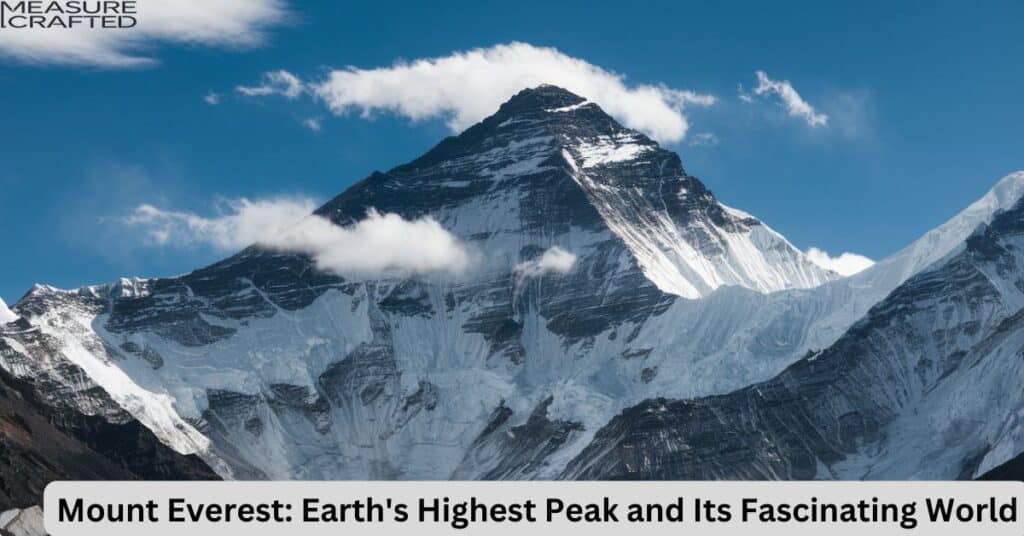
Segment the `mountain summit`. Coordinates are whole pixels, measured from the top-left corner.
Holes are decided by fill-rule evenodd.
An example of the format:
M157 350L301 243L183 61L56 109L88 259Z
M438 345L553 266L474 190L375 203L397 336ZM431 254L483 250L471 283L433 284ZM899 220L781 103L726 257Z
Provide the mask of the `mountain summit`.
M721 286L736 285L763 292L816 286L839 276L815 265L778 234L748 214L722 205L700 181L686 173L678 156L637 132L623 127L593 103L556 86L546 85L518 92L494 114L458 136L447 139L419 159L386 173L374 175L328 203L319 212L345 225L364 216L367 206L413 218L428 213L465 238L528 233L552 237L572 228L578 231L611 232L624 243L647 278L663 292L689 298L701 298ZM466 213L484 207L496 211L486 220L466 221ZM480 244L487 253L509 253L499 244Z

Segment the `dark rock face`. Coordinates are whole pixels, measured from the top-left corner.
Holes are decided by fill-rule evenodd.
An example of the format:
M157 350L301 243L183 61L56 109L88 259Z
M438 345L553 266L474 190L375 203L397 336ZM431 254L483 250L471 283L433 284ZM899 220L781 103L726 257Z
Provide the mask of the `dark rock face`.
M563 477L587 479L811 479L838 475L822 474L854 455L875 451L884 443L891 424L903 414L934 403L928 396L977 365L980 359L997 359L996 349L1024 329L1024 311L1015 310L992 276L997 273L1018 289L1024 279L1016 237L1024 230L1024 204L998 216L991 226L977 230L961 252L943 265L912 278L874 308L832 347L797 362L776 378L726 395L689 400L650 400L627 410L598 432L593 442L568 465ZM983 438L973 437L979 448L948 476L970 478L988 449ZM1019 463L1014 460L988 473L989 478L1014 476Z
M179 278L126 282L113 286L109 292L112 298L106 328L113 333L130 333L140 331L150 331L188 346L204 346L232 336L235 330L208 322L203 317L238 319L272 316L278 309L296 310L307 306L328 288L344 288L340 279L315 270L310 260L304 256L284 254L249 248L234 257Z
M43 489L52 480L201 480L219 478L196 456L183 456L166 447L147 429L134 419L113 422L102 417L82 414L69 407L56 407L40 395L40 386L24 379L15 378L0 367L0 511L41 504ZM12 352L11 348L0 341L0 352ZM92 393L98 397L103 398L102 393Z
M473 443L464 466L493 466L485 474L475 476L483 480L494 480L527 478L548 462L548 457L555 452L577 434L583 431L583 426L579 423L548 418L548 411L553 399L549 398L542 401L529 416L525 423L517 426L509 426L509 419L513 414L504 404L494 410L486 427Z
M378 312L371 312L371 328L373 332L373 338L370 342L361 344L342 360L331 365L319 378L320 388L334 407L351 408L358 404L365 406L391 403L399 394L398 382L400 374L396 366L390 329L382 314Z
M114 463L50 423L45 412L25 401L9 375L0 370L0 510L32 506L40 503L45 486L53 480L66 479L131 479L130 472Z
M980 476L977 480L990 481L1024 481L1024 454L1020 454L1012 459Z

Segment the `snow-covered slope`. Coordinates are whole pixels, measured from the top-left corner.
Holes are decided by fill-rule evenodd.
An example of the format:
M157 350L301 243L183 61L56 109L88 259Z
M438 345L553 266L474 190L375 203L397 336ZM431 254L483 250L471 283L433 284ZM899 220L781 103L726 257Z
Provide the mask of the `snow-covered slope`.
M1024 192L1024 173L1015 173L1004 178L990 192L962 212L902 250L861 273L812 288L763 293L736 286L723 287L698 300L674 300L664 313L651 318L642 326L636 339L650 349L643 362L645 368L659 370L646 387L614 397L618 404L631 404L637 397L652 396L685 398L725 392L772 377L804 355L818 352L831 345L871 308L911 276L956 250L978 226L990 222L997 213L1011 206Z
M24 508L40 504L44 487L53 480L213 479L217 476L198 457L182 455L167 447L147 428L123 409L81 369L60 356L61 343L23 319L0 326L0 512L12 508ZM9 516L0 526L13 520Z
M817 286L838 276L815 265L780 235L749 214L718 203L700 182L672 180L681 171L676 160L665 161L670 167L668 176L659 176L646 169L637 177L632 169L646 158L673 158L637 133L627 132L576 141L569 140L563 154L572 169L572 178L581 185L609 228L627 244L646 276L663 291L688 298L700 298L723 286L740 286L762 292ZM582 113L590 105L584 105L572 113Z
M678 384L658 386L655 392L674 397L688 397L725 392L733 388L769 378L799 358L830 346L855 322L906 280L957 250L979 226L990 223L997 214L1010 208L1024 195L1024 172L1016 172L1005 177L985 195L966 209L903 249L860 273L812 288L761 294L739 287L723 288L698 301L676 301L665 314L646 325L645 330L674 330L678 337L664 342L678 352L700 357L683 362L669 358L660 366L668 378L691 376L704 379L709 383L692 387Z
M859 287L888 287L893 288L948 254L956 248L961 247L968 237L981 225L990 223L995 216L1014 207L1024 194L1024 171L1008 174L981 198L951 219L927 233L912 244L861 273L851 277L849 284Z
M999 210L945 256L908 279L829 348L802 359L775 378L726 395L681 401L651 400L627 410L597 434L595 441L569 465L564 478L739 478L944 479L977 477L1024 452L1024 429L1020 422L1024 401L1024 202L1019 199L990 206ZM1020 180L1020 175L1000 184L1000 189Z

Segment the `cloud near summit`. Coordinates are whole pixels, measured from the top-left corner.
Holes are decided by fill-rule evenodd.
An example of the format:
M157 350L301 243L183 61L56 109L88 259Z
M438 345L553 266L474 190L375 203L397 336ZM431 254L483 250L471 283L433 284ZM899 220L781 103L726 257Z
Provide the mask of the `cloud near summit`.
M253 244L273 250L306 254L312 258L319 269L344 276L372 275L387 272L421 273L434 272L460 273L470 265L471 256L466 246L431 217L408 220L396 214L383 214L371 209L364 219L344 228L325 218L311 214L316 205L312 200L300 198L280 198L254 201L243 199L222 202L217 215L207 216L186 212L164 210L148 204L140 205L121 223L143 231L149 245L182 247L205 246L229 253Z
M458 52L441 57L396 62L391 66L367 69L351 66L330 71L326 78L303 83L304 90L323 103L335 114L359 113L364 118L379 113L391 113L415 121L442 118L452 130L458 132L494 113L500 105L522 89L547 83L563 87L596 103L628 127L641 131L662 142L676 142L685 138L690 126L685 113L687 108L712 106L716 101L714 96L657 84L629 84L624 76L563 53L554 48L515 42ZM290 96L282 90L273 93Z

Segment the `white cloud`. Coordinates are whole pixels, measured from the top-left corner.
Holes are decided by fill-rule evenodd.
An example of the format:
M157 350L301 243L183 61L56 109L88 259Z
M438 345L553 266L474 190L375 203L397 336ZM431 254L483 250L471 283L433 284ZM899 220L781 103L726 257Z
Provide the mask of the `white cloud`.
M845 252L835 257L830 256L827 252L815 247L811 247L806 253L809 260L821 267L831 270L841 275L846 276L854 275L874 265L874 261L864 256L857 254Z
M498 106L520 90L546 83L562 87L595 102L629 127L643 132L660 141L675 142L685 138L689 125L684 113L687 106L709 106L715 103L715 97L659 85L640 84L628 85L623 76L551 48L514 42L491 47L453 53L448 56L396 63L389 67L366 69L351 67L330 72L326 79L309 84L310 90L335 113L340 114L356 111L366 118L377 112L393 113L414 120L442 117L453 131L460 131L493 113Z
M309 118L302 121L302 125L311 130L315 132L318 132L322 130L322 121L318 118Z
M515 267L515 271L522 276L527 277L535 277L551 273L565 274L571 270L576 261L577 256L557 246L548 249L538 258L520 263Z
M415 272L441 272L460 273L470 265L470 255L459 239L447 231L434 219L427 217L409 221L396 214L382 214L371 210L365 219L350 227L340 227L326 219L316 216L308 218L268 241L260 241L266 246L282 250L303 252L312 255L320 269L340 274L372 274L386 271Z
M316 205L312 200L286 198L260 201L238 200L223 203L217 216L207 217L185 212L165 211L149 205L141 205L123 222L144 229L150 245L208 245L222 251L234 251L253 244L276 250L302 253L311 256L320 270L347 276L395 271L402 272L461 272L469 266L471 258L463 244L436 221L428 217L411 221L394 214L382 214L371 210L365 219L347 227L338 226L327 219L311 214Z
M237 86L236 90L246 96L255 97L273 95L280 95L291 101L301 95L304 90L304 86L300 79L291 73L285 70L278 70L264 73L261 84L256 86Z
M126 68L153 64L156 60L150 55L155 45L164 44L196 45L238 48L256 46L264 41L266 28L286 21L288 14L284 0L137 0L136 27L121 29L95 29L82 26L71 28L26 29L6 28L0 31L0 56L26 63L94 66L108 68Z
M148 204L141 204L123 221L127 224L137 226L147 231L149 242L154 245L190 246L209 245L221 251L231 251L240 249L257 242L266 237L279 235L285 228L298 222L312 213L317 206L313 200L302 198L284 198L252 201L243 199L218 202L216 217L206 217L187 212L167 211Z
M218 93L211 91L204 95L203 98L204 102L212 106L218 105L221 101L221 97Z
M753 103L753 97L747 92L742 84L738 84L737 87L738 98L742 101L746 103Z
M17 320L18 316L10 310L5 302L0 297L0 325L9 323Z
M819 112L802 98L789 81L779 81L773 80L763 71L755 71L759 83L753 90L754 94L760 96L768 94L777 95L789 115L803 119L810 126L815 127L827 125L828 115ZM740 86L740 98L750 103L751 97L743 92Z

